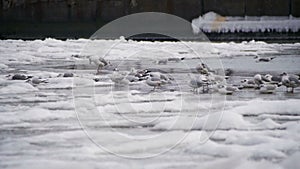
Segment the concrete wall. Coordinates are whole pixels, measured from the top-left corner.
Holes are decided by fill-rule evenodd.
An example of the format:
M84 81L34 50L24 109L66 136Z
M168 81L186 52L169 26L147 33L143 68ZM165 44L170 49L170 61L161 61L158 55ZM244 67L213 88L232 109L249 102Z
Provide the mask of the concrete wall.
M287 16L291 13L290 8L290 1L288 0L246 0L245 3L245 15L254 16L259 16L263 15L272 16Z
M269 15L282 16L287 16L291 14L296 17L300 17L300 0L0 0L0 37L8 37L5 35L15 35L33 33L38 32L43 36L62 34L79 34L84 32L87 35L106 23L113 20L126 15L139 12L148 12L152 11L159 12L163 12L176 15L190 21L195 18L209 11L214 11L222 15L229 16L242 16L246 15L253 16Z
M204 6L204 13L211 11L214 11L222 15L227 16L243 16L245 13L244 9L245 7L245 0L203 0Z
M300 0L291 0L291 5L290 6L291 10L291 14L294 16L300 17Z
M242 16L246 15L255 16L265 15L284 16L291 14L300 17L300 0L0 0L0 21L35 21L39 22L43 21L50 22L83 21L94 21L100 18L105 21L109 21L128 14L151 11L168 13L177 15L186 19L190 20L200 15L209 11L214 11L222 15L231 16Z

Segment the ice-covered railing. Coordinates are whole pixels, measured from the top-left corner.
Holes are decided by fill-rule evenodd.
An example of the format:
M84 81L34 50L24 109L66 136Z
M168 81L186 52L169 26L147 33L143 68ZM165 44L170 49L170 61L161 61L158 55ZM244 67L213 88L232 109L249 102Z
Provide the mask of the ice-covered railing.
M236 17L227 17L221 16L216 13L212 12L208 12L202 16L200 16L192 21L192 26L194 33L199 33L200 30L204 32L230 33L237 32L298 32L300 29L300 18L296 18L292 16L264 16L258 17L254 16Z

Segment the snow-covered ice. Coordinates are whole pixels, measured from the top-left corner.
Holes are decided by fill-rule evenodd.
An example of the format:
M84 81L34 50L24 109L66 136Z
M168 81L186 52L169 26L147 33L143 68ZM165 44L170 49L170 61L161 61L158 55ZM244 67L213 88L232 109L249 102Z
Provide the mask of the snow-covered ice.
M225 33L232 32L230 33L239 32L294 32L298 32L300 28L300 19L292 16L263 16L259 17L253 16L238 17L226 16L221 16L214 12L209 12L200 17L193 19L192 23L193 31L198 34L200 30L204 32L212 32Z
M54 39L28 41L18 40L0 40L0 168L178 168L279 168L299 168L300 136L300 112L299 107L300 89L296 88L295 93L286 93L283 86L279 87L274 94L264 95L253 89L242 89L227 97L218 93L194 94L187 84L188 78L187 73L202 60L214 70L231 69L233 73L226 82L238 85L242 79L253 77L257 73L268 74L279 74L283 72L298 74L300 61L299 43L287 44L258 42L254 41L237 43L181 42L139 42L122 40L91 40L83 39L62 41ZM121 88L114 86L109 77L111 70L102 71L104 73L96 76L96 65L90 65L86 56L92 54L101 54L121 71L129 71L132 66L138 69L160 70L175 78L174 82L154 91L142 81L130 83L129 86ZM26 80L12 80L10 76L17 73L48 80L44 83L33 85ZM179 62L169 62L165 65L155 64L157 60L173 58L186 58ZM267 63L256 63L254 56L266 57L275 56L275 59ZM62 77L65 72L74 73L74 77ZM98 78L97 82L92 79Z

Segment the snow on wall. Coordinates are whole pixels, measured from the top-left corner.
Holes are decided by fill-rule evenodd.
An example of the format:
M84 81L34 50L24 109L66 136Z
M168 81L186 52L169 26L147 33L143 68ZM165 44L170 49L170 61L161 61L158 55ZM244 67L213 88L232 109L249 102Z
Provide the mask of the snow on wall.
M258 17L254 16L236 17L225 17L213 12L209 12L200 17L193 19L192 24L193 31L197 34L201 31L210 33L213 32L221 33L238 32L269 32L273 31L278 32L298 32L300 28L300 18L296 18L291 16L264 16Z

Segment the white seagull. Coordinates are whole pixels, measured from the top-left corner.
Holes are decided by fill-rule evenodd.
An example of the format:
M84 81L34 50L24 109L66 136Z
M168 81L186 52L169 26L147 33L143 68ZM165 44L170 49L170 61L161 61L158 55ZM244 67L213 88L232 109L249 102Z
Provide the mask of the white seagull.
M148 77L146 81L146 84L152 87L153 87L153 91L158 87L160 87L168 82L165 81L157 78L152 77Z
M272 76L271 74L267 74L265 75L263 80L270 83L271 84L278 84L282 81L282 77L280 76Z
M114 82L116 86L125 86L129 84L129 80L125 78L126 76L125 72L124 74L117 71L114 71L112 75L109 76L111 80L112 81Z
M273 94L277 88L277 86L278 85L274 84L267 83L265 84L260 85L260 91L258 91L262 94Z
M262 76L260 74L256 74L253 79L254 79L254 81L258 88L261 84L263 84Z
M241 81L241 86L242 84L243 88L255 88L256 84L254 80L255 79L245 79Z
M208 91L208 82L207 78L203 76L193 77L189 74L188 75L190 79L189 84L189 86L194 89L191 91L198 93L199 93L198 89L202 87L203 94L206 91ZM206 86L206 90L205 88Z
M282 76L282 82L281 80L282 85L286 86L287 92L289 92L288 90L288 88L291 88L291 91L290 92L293 93L294 92L294 88L298 87L300 86L299 77L300 76L294 75L289 75L285 72L281 74Z
M97 74L101 73L100 72L101 69L102 71L103 67L104 67L110 64L110 63L103 58L98 56L90 56L89 58L89 62L90 64L94 63L97 67Z

